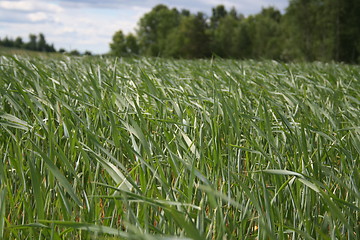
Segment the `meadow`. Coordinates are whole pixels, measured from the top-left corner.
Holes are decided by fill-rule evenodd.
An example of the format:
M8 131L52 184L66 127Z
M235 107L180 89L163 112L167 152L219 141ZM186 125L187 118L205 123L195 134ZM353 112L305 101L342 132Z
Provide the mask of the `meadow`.
M281 63L273 61L197 60L170 60L154 58L135 58L123 59L92 57L46 57L2 56L0 60L0 239L360 239L360 66L334 63Z

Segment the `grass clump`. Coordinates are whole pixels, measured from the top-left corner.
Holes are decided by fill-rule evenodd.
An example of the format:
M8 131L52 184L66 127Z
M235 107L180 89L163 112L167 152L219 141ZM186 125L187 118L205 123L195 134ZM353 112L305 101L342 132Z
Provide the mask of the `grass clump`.
M240 239L357 239L360 233L359 218L360 84L359 67L339 64L283 64L267 61L195 60L131 59L69 58L48 59L21 57L0 57L0 238L7 239L94 239L98 238L113 239Z

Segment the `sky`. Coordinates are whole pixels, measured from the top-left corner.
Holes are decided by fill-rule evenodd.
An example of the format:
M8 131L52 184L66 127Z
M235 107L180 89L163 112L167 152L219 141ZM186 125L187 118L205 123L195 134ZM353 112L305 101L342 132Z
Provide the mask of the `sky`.
M82 52L87 50L97 54L107 53L113 35L116 31L121 30L125 33L134 33L139 19L156 5L161 3L166 5L171 8L175 7L178 9L187 9L194 13L201 11L210 16L212 7L222 4L229 10L231 7L235 7L238 12L246 16L260 12L262 7L267 7L272 6L283 12L288 4L288 0L185 0L181 1L177 0L167 0L163 1L153 0L54 0L0 0L0 38L9 37L14 39L19 35L26 43L30 33L37 34L42 33L45 35L47 43L53 44L57 50L63 48L68 51L75 50Z

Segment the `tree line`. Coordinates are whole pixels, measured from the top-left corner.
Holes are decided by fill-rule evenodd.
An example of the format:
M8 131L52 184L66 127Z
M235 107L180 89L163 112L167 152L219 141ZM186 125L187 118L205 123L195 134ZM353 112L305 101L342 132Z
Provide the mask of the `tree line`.
M48 44L46 41L44 34L40 33L38 36L34 34L30 34L29 37L29 41L25 43L21 37L17 37L13 39L6 37L4 39L0 39L0 46L11 48L25 49L28 50L46 52L56 52L56 51L53 44Z
M287 8L283 14L273 7L263 8L260 13L246 17L234 8L227 10L222 4L213 8L211 16L207 16L203 12L192 13L188 10L179 10L175 8L170 8L162 4L156 6L142 17L138 23L136 33L126 35L120 30L115 33L110 44L110 54L118 56L125 56L136 55L181 58L207 58L215 55L223 58L254 59L271 59L287 61L297 60L310 61L339 61L353 63L360 62L360 1L356 0L290 0Z
M82 55L78 50L74 49L68 52L65 49L61 48L57 51L54 46L55 45L47 43L45 37L43 33L39 33L38 35L33 34L29 34L29 41L25 43L21 37L17 37L14 39L7 37L0 39L0 46L11 48L30 50L32 51L47 52L49 53L56 52L67 54L75 56L86 55L91 55L93 54L89 51L85 51Z

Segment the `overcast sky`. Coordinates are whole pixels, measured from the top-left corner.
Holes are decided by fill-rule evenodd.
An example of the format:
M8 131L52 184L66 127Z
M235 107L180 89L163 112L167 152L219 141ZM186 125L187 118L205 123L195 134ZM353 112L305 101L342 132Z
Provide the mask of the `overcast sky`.
M48 43L53 43L56 49L63 48L69 51L75 49L82 51L89 50L95 53L105 53L109 51L109 44L113 35L116 31L122 29L125 33L134 32L138 21L145 13L150 11L157 4L162 3L170 7L175 7L179 9L187 9L194 13L201 11L210 16L212 7L221 4L225 5L228 9L235 7L237 11L246 15L259 13L262 7L273 6L282 11L288 6L288 0L186 0L182 1L176 0L168 0L164 1L150 0L67 0L0 0L0 38L7 36L13 38L20 36L27 42L29 33L44 33Z

